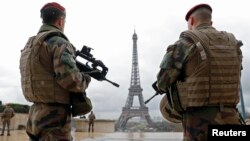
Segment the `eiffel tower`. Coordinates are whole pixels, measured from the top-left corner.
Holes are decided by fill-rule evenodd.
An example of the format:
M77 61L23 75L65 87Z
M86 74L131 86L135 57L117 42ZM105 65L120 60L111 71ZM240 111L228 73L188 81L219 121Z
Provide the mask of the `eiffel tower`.
M130 85L129 92L126 102L125 107L122 108L122 112L119 118L116 123L116 129L125 129L126 123L127 125L128 120L134 117L139 117L146 120L149 126L153 126L153 123L150 116L148 112L148 109L144 103L144 99L142 93L143 88L142 90L140 83L139 68L138 62L137 43L137 35L134 30L134 33L132 37L133 41L133 45L132 64L132 68L131 81ZM135 96L138 96L140 106L133 106L133 101Z

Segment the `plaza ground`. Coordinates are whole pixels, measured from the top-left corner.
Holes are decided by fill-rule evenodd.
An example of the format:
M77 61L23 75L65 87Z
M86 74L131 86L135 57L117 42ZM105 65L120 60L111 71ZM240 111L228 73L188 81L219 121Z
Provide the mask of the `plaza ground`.
M105 133L96 133L90 134L86 132L72 132L72 135L74 139L74 141L181 141L182 139L182 133L180 132L134 132L127 133L123 132ZM4 136L0 136L0 141L27 141L29 140L24 130L11 130L11 136L7 136L6 133Z

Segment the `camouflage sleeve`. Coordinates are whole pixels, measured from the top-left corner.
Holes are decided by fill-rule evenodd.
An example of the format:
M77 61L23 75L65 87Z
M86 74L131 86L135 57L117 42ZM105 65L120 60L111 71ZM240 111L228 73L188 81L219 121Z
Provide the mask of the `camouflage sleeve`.
M89 75L85 74L80 72L76 65L75 55L75 51L73 46L68 42L64 42L60 44L57 45L59 46L54 49L54 54L53 59L54 69L57 83L65 89L66 89L73 92L84 92L88 86L89 83L91 79Z
M243 44L241 40L237 40L237 52L239 60L241 63L241 70L243 70L242 59L243 57L241 49L241 46L243 46Z
M157 85L159 90L165 92L166 92L169 86L171 86L172 83L176 82L180 75L187 58L194 45L193 44L190 40L186 39L187 38L180 37L180 38L177 42L172 45L168 46L166 54L164 56L162 61L160 65L160 70L157 75Z
M14 117L15 116L15 112L13 108L11 108L12 114L11 118L12 117Z

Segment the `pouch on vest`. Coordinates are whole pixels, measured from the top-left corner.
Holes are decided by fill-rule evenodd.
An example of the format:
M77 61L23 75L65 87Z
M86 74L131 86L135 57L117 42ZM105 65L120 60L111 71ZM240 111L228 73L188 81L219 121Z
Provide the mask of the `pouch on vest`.
M183 113L184 109L182 106L182 102L181 104L179 94L177 87L177 84L176 83L172 84L168 89L168 92L167 93L169 96L171 101L171 105L170 106L175 110L180 113Z
M73 117L78 116L84 115L88 113L93 109L91 100L87 97L85 93L84 94L82 93L71 93L71 102L72 108L71 106L72 115Z

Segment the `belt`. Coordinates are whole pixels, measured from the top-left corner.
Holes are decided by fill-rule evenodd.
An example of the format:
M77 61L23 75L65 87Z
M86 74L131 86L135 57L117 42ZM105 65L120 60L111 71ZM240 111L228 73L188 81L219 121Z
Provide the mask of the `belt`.
M71 110L69 109L71 108L69 104L57 103L46 103L37 102L33 103L36 104L40 105L38 104L44 105L56 107L62 107L68 112L66 113L70 113Z

